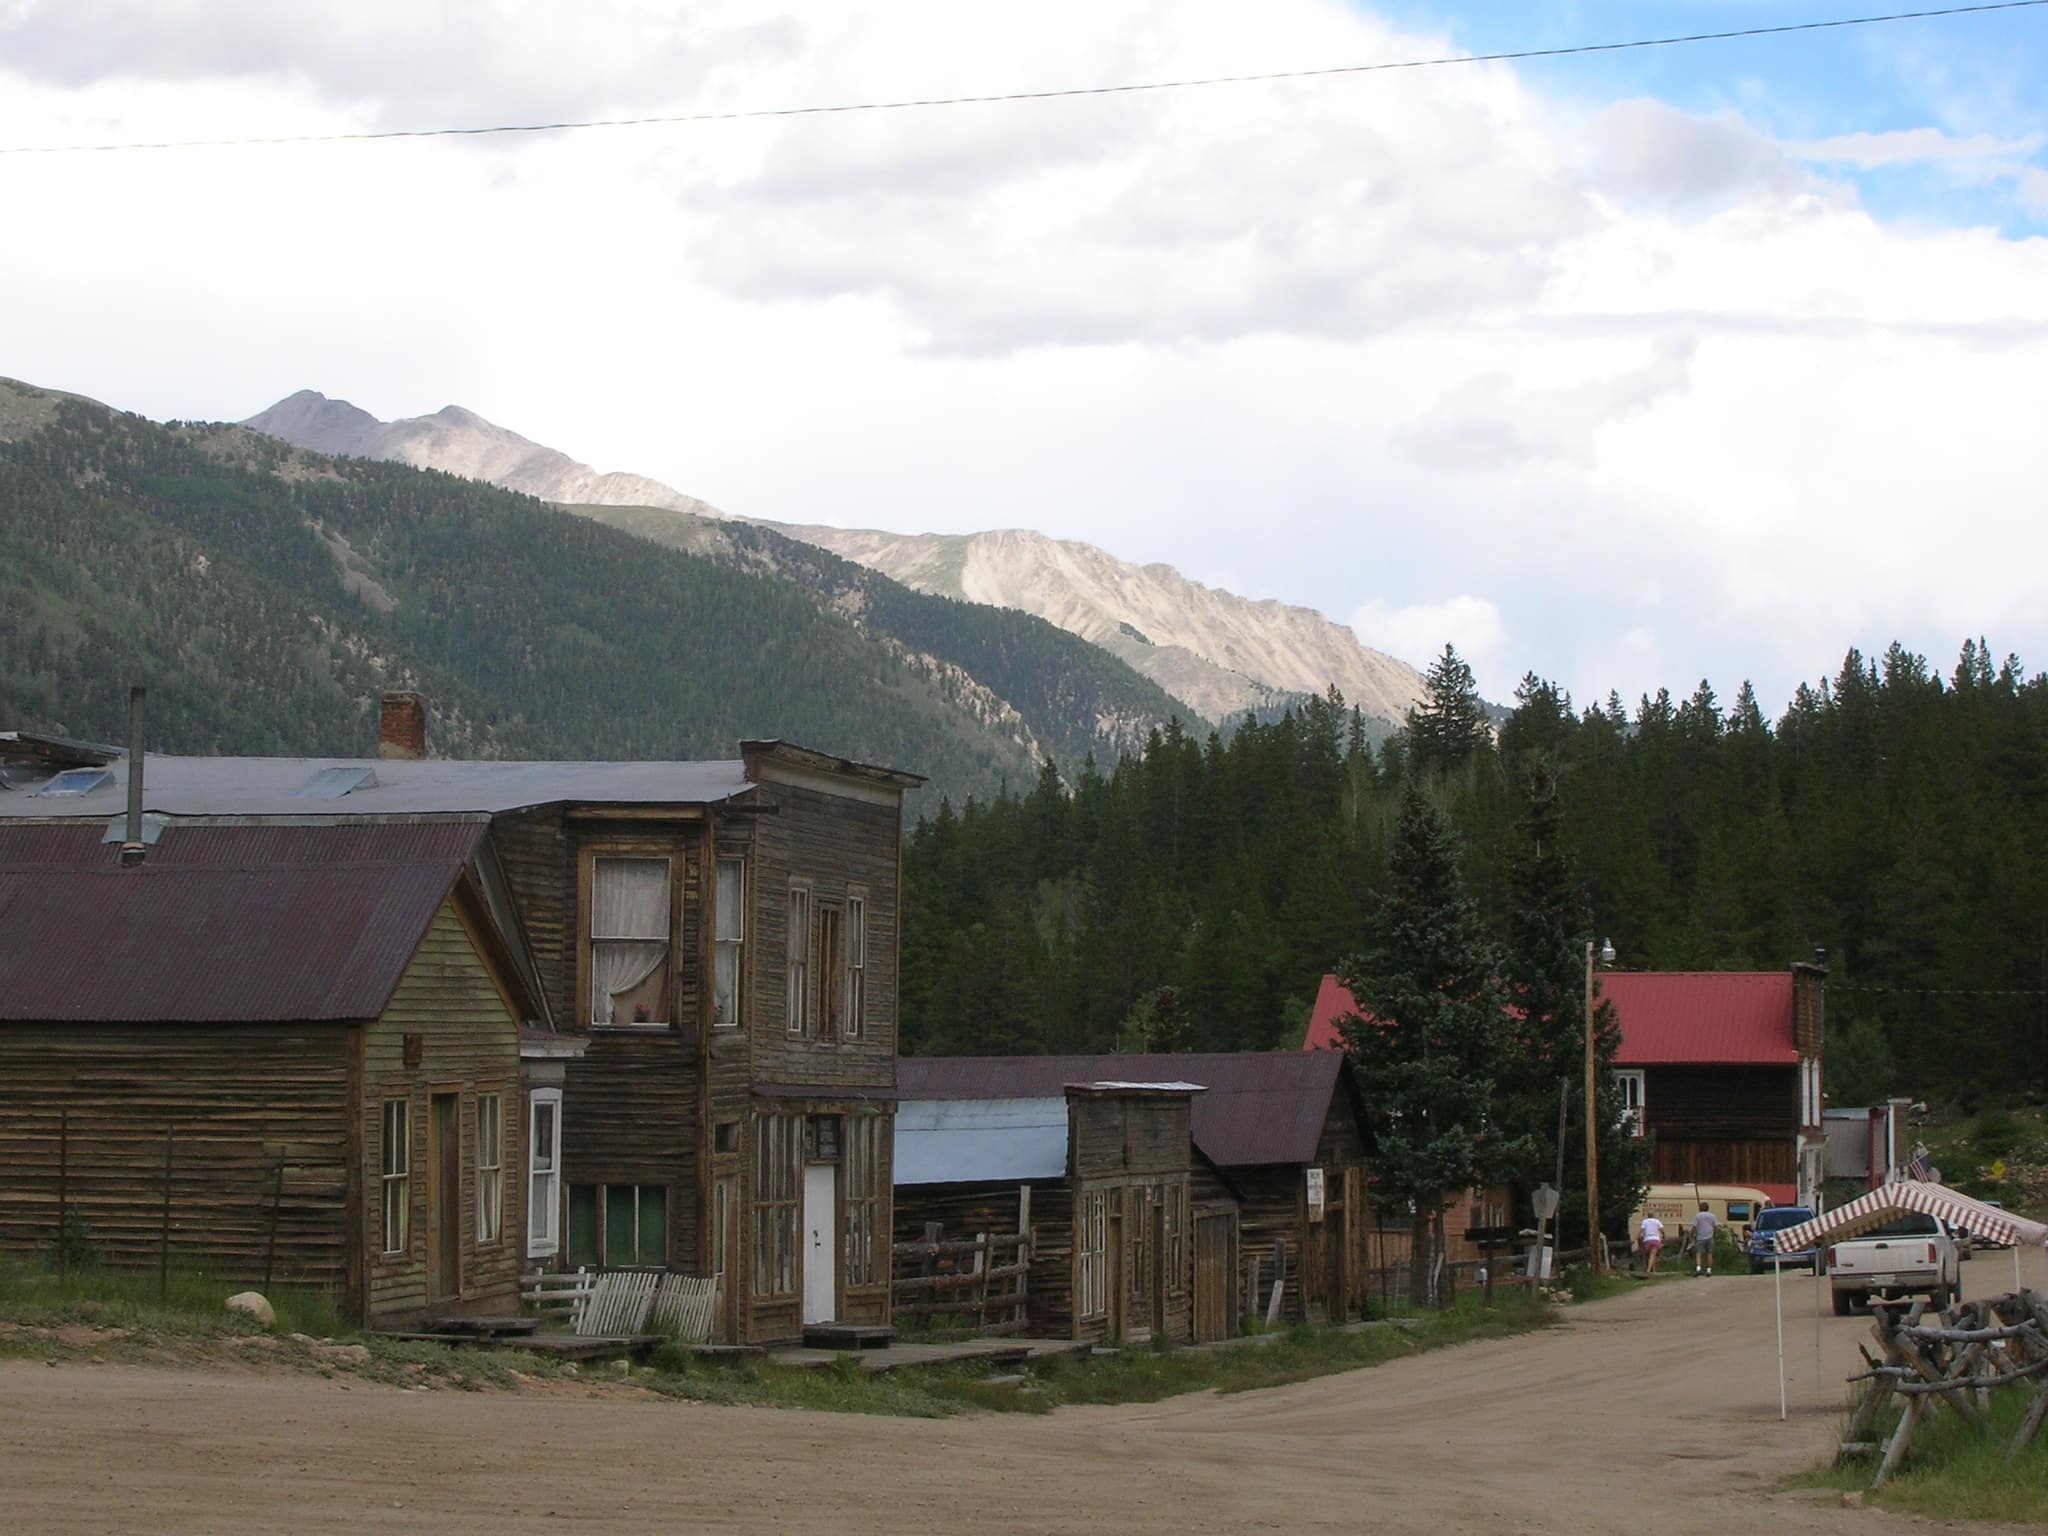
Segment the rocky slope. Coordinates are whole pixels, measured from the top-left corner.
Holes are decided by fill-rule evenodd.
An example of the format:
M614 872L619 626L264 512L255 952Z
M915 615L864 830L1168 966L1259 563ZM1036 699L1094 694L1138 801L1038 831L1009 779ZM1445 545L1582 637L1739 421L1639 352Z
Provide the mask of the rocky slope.
M1135 565L1086 543L1058 540L1022 529L964 535L921 535L759 522L885 575L915 591L1032 614L1109 652L1203 718L1222 721L1249 711L1270 713L1298 698L1334 687L1369 716L1397 723L1421 695L1421 676L1408 664L1361 644L1351 630L1308 608L1242 597L1194 582L1166 563ZM385 423L352 405L307 390L289 397L245 423L254 429L318 452L390 459L454 473L576 507L652 508L704 517L722 516L716 509L659 482L624 474L604 474L452 405L430 416ZM661 539L684 548L698 536L672 525Z

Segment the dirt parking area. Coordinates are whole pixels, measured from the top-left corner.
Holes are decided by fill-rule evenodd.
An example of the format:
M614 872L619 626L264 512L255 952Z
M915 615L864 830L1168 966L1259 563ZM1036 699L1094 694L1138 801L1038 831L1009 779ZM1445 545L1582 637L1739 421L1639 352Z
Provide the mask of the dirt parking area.
M1821 1533L1904 1523L1775 1489L1779 1479L1831 1451L1842 1387L1868 1323L1813 1316L1810 1282L1786 1282L1791 1419L1779 1423L1770 1282L1672 1280L1574 1312L1562 1327L1268 1391L1023 1417L980 1415L936 1422L637 1401L407 1390L309 1377L90 1365L0 1364L0 1500L9 1530L31 1532L496 1532L678 1528L696 1531L854 1532L1309 1531L1724 1533L1784 1520ZM1987 1287L2010 1285L2009 1256L1971 1266Z

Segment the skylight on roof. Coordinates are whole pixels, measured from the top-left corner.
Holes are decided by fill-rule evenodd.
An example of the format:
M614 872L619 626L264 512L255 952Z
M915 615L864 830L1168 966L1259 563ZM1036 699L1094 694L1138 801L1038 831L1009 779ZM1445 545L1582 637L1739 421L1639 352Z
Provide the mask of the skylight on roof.
M330 767L318 770L290 793L290 798L311 799L339 799L357 789L375 787L378 781L373 770L360 765Z
M90 793L110 781L112 772L104 767L83 767L64 770L56 775L37 793L41 796L82 796Z

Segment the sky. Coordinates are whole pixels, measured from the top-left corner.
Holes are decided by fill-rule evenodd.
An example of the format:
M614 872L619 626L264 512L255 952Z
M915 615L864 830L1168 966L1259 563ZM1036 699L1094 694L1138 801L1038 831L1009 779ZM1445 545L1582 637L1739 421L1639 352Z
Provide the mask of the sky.
M238 419L309 387L393 419L457 403L600 468L647 474L744 516L918 532L1027 527L1324 612L1412 663L1455 643L1495 699L1531 670L1590 700L1752 680L1768 710L1860 648L1902 642L1946 671L1965 637L2048 662L2048 585L2037 575L2048 458L2048 6L1989 14L1651 49L1062 100L501 136L0 157L0 372L163 419ZM1050 0L1034 7L833 3L484 0L0 0L0 147L297 135L734 110L1110 84L1546 48L1871 14L1872 0L1356 4L1338 0Z

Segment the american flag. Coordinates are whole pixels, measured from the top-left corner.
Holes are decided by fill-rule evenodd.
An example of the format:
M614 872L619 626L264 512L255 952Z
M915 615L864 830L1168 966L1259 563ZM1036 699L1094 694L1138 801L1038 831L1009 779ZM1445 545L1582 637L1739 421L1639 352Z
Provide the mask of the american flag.
M1924 1143L1916 1143L1914 1155L1908 1166L1908 1175L1913 1181L1932 1182L1938 1180L1938 1172L1932 1163L1929 1150Z

